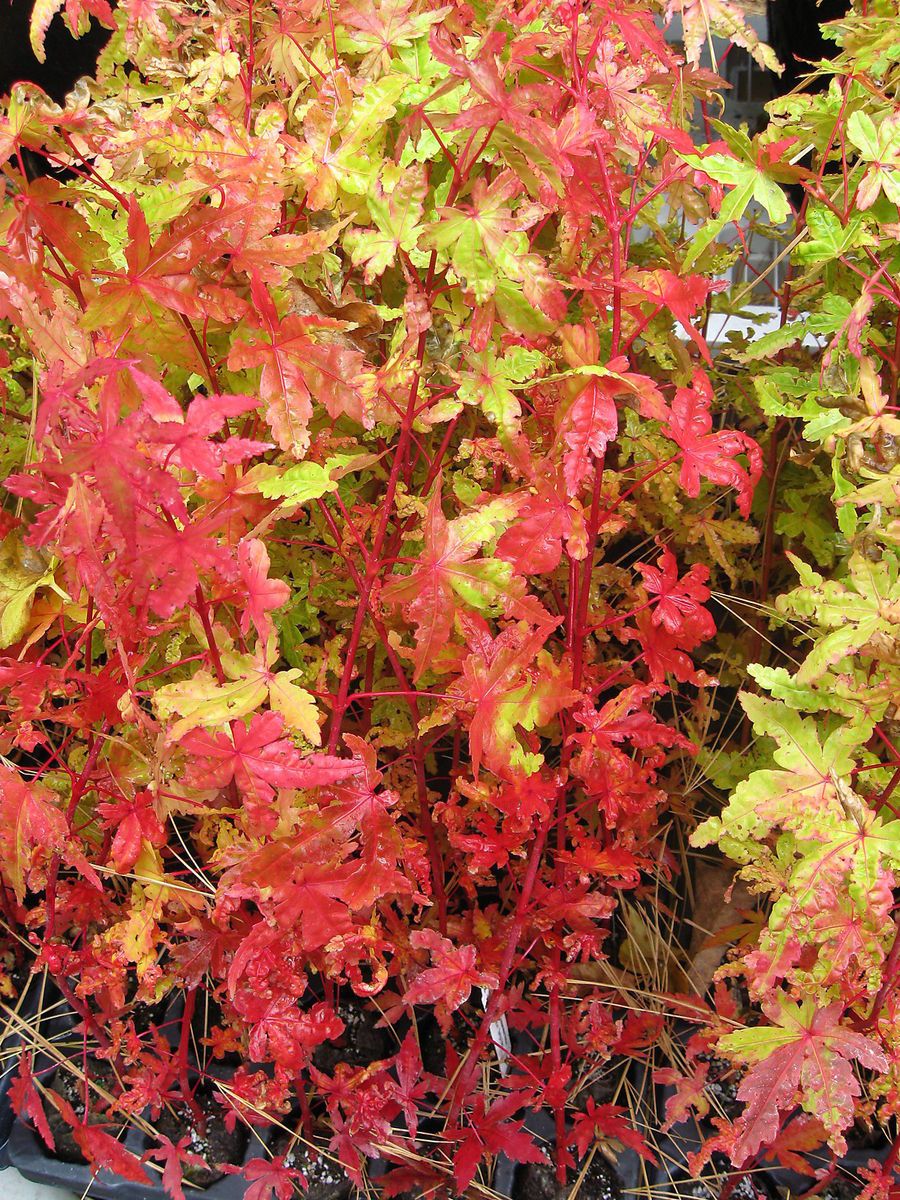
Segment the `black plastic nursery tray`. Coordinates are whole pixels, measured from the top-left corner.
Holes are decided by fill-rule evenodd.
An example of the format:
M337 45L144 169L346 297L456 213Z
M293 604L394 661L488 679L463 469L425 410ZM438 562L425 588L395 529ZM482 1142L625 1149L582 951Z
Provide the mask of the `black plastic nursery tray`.
M27 1179L92 1197L125 1200L143 1200L150 1197L168 1197L161 1183L161 1169L152 1163L145 1164L146 1183L131 1182L103 1169L94 1175L87 1163L67 1161L52 1154L29 1125L10 1112L11 1133L8 1138L8 1165L12 1165ZM184 1194L208 1195L211 1200L241 1200L250 1184L241 1175L225 1175L204 1188L183 1181ZM66 1053L65 1046L78 1022L77 1015L62 1001L42 1024L42 1037L58 1044L62 1053ZM156 1144L137 1125L130 1125L121 1141L123 1146L138 1157ZM34 1074L49 1084L57 1069L57 1062L48 1055L37 1054L33 1067ZM262 1141L251 1130L246 1149L236 1167L256 1157L268 1157ZM171 1030L184 1002L179 998L168 1004L162 1023ZM213 1067L206 1073L214 1080L218 1077L223 1083L232 1075L230 1070ZM275 1127L270 1127L265 1132L274 1137Z
M6 1026L7 1032L0 1042L0 1171L9 1167L8 1145L15 1118L11 1103L10 1090L17 1075L19 1052L25 1041L24 1031L19 1023L27 1023L33 1030L38 1023L38 1015L46 1010L57 998L56 990L45 975L28 975L21 993L14 1003L5 1004L4 1011L0 1012L0 1025Z
M26 1179L36 1183L47 1183L49 1187L66 1188L77 1195L96 1196L97 1200L148 1200L152 1196L169 1199L162 1185L161 1178L149 1165L147 1183L133 1183L107 1171L99 1171L93 1177L89 1167L82 1163L65 1163L49 1154L38 1136L20 1120L13 1124L10 1140L10 1162ZM185 1195L192 1194L209 1196L210 1200L241 1200L250 1184L241 1175L225 1175L207 1188L193 1188L190 1183L184 1182ZM130 1129L122 1144L139 1157L148 1148L144 1134L137 1129ZM253 1140L253 1145L248 1145L244 1162L266 1154L258 1141Z
M148 1177L146 1185L123 1179L103 1169L93 1176L88 1165L62 1161L49 1154L36 1134L21 1121L16 1120L9 1141L9 1162L28 1180L71 1191L78 1196L86 1195L101 1200L148 1200L152 1197L168 1200L168 1195L162 1186L160 1174L149 1165L145 1167ZM242 1175L226 1175L203 1189L184 1181L183 1186L185 1195L205 1196L212 1200L242 1200L250 1184ZM148 1138L139 1130L131 1127L122 1144L139 1157L148 1147ZM251 1136L241 1165L255 1158L266 1157L266 1151L257 1138Z

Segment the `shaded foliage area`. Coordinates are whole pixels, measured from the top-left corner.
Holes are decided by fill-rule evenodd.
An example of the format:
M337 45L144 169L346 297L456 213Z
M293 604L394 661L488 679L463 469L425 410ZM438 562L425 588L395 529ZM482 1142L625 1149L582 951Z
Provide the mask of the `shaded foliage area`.
M94 73L98 56L109 39L111 30L92 17L87 31L76 37L67 28L61 15L57 14L47 28L43 60L39 60L31 44L30 34L31 0L3 0L0 4L0 94L7 95L14 83L26 81L39 85L52 99L61 104L78 78Z

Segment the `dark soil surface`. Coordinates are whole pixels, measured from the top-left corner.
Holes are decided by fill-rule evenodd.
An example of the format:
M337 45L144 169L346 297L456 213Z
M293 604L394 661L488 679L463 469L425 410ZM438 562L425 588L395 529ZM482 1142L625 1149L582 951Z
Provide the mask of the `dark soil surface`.
M51 1102L45 1099L44 1106L48 1122L54 1141L53 1157L65 1162L83 1164L88 1162L73 1136L71 1128ZM56 1073L49 1087L69 1103L78 1118L83 1118L85 1111L85 1083L72 1073L61 1068ZM92 1082L108 1091L115 1089L115 1074L110 1064L104 1060L89 1058L85 1064L79 1061L78 1066L84 1069ZM89 1093L92 1112L88 1118L88 1124L105 1126L105 1131L115 1136L122 1127L123 1122L116 1123L102 1111L103 1103L101 1098L92 1088Z
M164 1023L168 1000L164 1000L154 1004L141 1001L134 1002L131 1008L131 1019L135 1030L139 1035L148 1032L152 1026L158 1028Z
M589 1098L597 1105L613 1103L623 1104L626 1093L621 1089L623 1076L628 1072L631 1061L621 1056L617 1056L609 1060L599 1071L591 1072L573 1098L573 1102L576 1108L583 1110Z
M318 1070L331 1075L339 1063L346 1063L352 1067L363 1067L391 1056L398 1048L389 1030L376 1027L381 1014L365 1005L353 995L340 998L335 1010L346 1026L345 1031L340 1038L317 1047L313 1054L312 1062Z
M889 1144L892 1138L881 1125L874 1122L869 1125L859 1119L852 1127L847 1130L845 1135L849 1149L854 1150L874 1150Z
M513 1200L567 1200L580 1174L580 1169L570 1169L565 1186L560 1186L557 1181L554 1167L548 1164L528 1164L517 1170L513 1187ZM603 1158L596 1153L578 1187L577 1200L622 1200L623 1194L622 1184L615 1171Z
M736 1097L742 1081L742 1073L736 1069L725 1059L712 1056L709 1059L709 1070L705 1089L712 1101L713 1113L733 1119L741 1112L743 1105Z
M451 1014L452 1025L448 1035L444 1034L431 1011L422 1013L417 1022L420 1050L424 1069L431 1074L442 1076L446 1074L447 1043L448 1039L459 1054L463 1054L473 1034L473 1029L459 1010ZM478 1014L471 1018L477 1029Z
M830 1181L818 1194L819 1200L855 1200L862 1190L863 1182L843 1173L839 1173L836 1178Z
M159 1132L176 1143L187 1134L190 1139L187 1149L198 1155L209 1165L205 1168L185 1165L183 1173L186 1180L200 1187L207 1187L223 1177L223 1172L217 1168L221 1164L241 1165L243 1159L248 1137L246 1128L239 1121L230 1134L225 1126L225 1111L210 1093L198 1092L195 1096L195 1102L202 1111L204 1119L201 1124L187 1104L179 1104L163 1110L156 1125Z
M16 999L18 999L26 989L31 976L30 967L26 965L21 965L13 968L9 976L14 994L10 1001L14 1004Z

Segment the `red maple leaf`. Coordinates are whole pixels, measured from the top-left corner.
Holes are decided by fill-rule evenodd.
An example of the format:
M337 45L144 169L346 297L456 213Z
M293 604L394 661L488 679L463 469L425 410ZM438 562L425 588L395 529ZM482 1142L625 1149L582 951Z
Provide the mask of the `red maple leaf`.
M449 36L439 25L431 32L430 47L435 57L450 68L452 74L469 82L472 95L481 98L481 102L473 104L449 119L446 126L451 129L486 128L501 124L515 130L535 148L534 159L538 160L543 156L558 164L561 160L554 133L548 125L535 118L535 110L541 111L549 100L548 88L539 84L507 86L498 69L501 60L499 33L486 37L478 55L472 60L454 52ZM473 209L477 205L473 196Z
M613 1138L626 1147L635 1151L653 1165L658 1161L643 1138L623 1116L627 1111L624 1107L608 1104L597 1105L592 1097L588 1097L584 1112L577 1114L573 1121L570 1142L578 1151L579 1157L583 1158L594 1141Z
M176 479L149 459L140 446L148 422L143 407L143 396L155 396L159 405L173 399L154 379L128 360L100 359L68 379L49 379L45 385L46 401L41 410L40 442L51 442L55 452L40 464L43 477L70 485L72 476L92 482L125 545L136 540L139 505L154 510L160 506L181 522L190 519ZM84 393L90 389L96 393L94 413L84 404ZM142 400L140 409L127 411L136 393Z
M351 905L349 897L358 868L355 862L341 863L309 861L309 845L302 839L284 839L284 844L273 843L258 853L248 856L232 876L230 871L223 879L223 887L236 887L236 894L244 893L257 896L264 889L274 902L271 911L273 921L283 929L290 929L299 946L307 952L319 949L335 938L352 933ZM252 934L243 940L240 956L236 955L229 974L230 985L240 963L253 954L254 942ZM254 880L249 888L238 887L237 879L242 877ZM353 845L341 848L348 853Z
M758 444L746 434L737 430L723 429L713 433L710 407L713 397L712 385L704 371L696 369L690 387L678 389L667 419L666 432L679 446L682 452L680 482L690 497L699 496L701 477L736 490L740 514L748 517L753 493L762 473L761 453ZM749 469L738 463L737 456L744 454L749 459Z
M74 1138L90 1164L93 1173L105 1168L118 1176L146 1186L148 1182L148 1177L140 1165L140 1160L114 1137L96 1125L81 1125L76 1124L72 1131Z
M322 402L333 420L345 415L368 430L373 428L375 420L365 355L352 347L329 341L322 344L314 343L307 354L304 366L304 376L311 393Z
M666 695L667 689L658 685L633 684L626 687L597 711L583 707L574 713L575 721L585 726L588 732L571 735L570 740L582 745L595 747L598 751L607 753L615 746L627 740L634 746L643 749L676 745L689 750L693 745L676 730L657 721L647 707L658 695Z
M124 249L127 271L107 273L107 282L99 287L95 299L90 303L84 321L86 328L124 328L139 317L144 321L153 320L161 309L201 321L212 319L229 322L236 321L248 311L248 305L233 289L203 280L193 272L208 254L212 231L227 218L221 211L211 207L195 208L177 221L153 243L146 218L137 200L133 197L129 201L128 234Z
M0 763L0 867L20 903L24 900L27 886L40 887L45 881L46 865L53 853L58 853L98 890L103 890L99 878L74 839L70 837L65 815L56 805L54 795L36 781L26 782L18 774Z
M816 1169L815 1165L806 1155L822 1146L826 1139L826 1132L820 1120L804 1115L791 1120L773 1140L764 1147L763 1154L766 1159L803 1175L814 1176Z
M91 15L109 29L115 29L115 19L110 4L105 0L65 0L64 8L65 22L73 36L77 36L87 14ZM50 5L43 5L37 9L33 18L36 23L31 33L31 43L36 58L43 64L46 60L45 37L52 18L63 6L63 0L56 0Z
M381 599L389 605L401 604L405 615L416 627L416 642L413 660L415 664L414 681L433 663L436 654L449 640L455 613L460 603L457 593L474 592L488 594L490 587L490 574L498 567L495 562L475 558L484 539L467 532L465 524L447 521L442 510L441 480L439 476L428 502L423 529L424 546L409 574L393 576L381 592Z
M187 987L199 987L207 972L221 977L225 953L241 935L239 930L224 932L204 916L196 916L176 929L185 939L175 943L171 949L171 956L178 968L178 975Z
M14 1112L23 1120L31 1119L50 1151L55 1148L55 1143L41 1098L32 1073L27 1050L23 1050L15 1076L10 1086L9 1095Z
M166 843L166 829L156 813L153 794L144 790L129 798L124 798L114 803L101 803L97 805L97 812L102 818L106 828L115 830L110 852L112 861L119 872L129 872L139 856L143 839L158 847Z
M446 1184L446 1174L438 1167L430 1164L423 1159L413 1165L394 1168L380 1179L380 1193L388 1200L409 1193L418 1196L439 1196Z
M428 949L435 965L421 972L407 990L405 998L407 1004L438 1004L451 1013L465 1003L475 986L492 989L498 986L497 976L477 968L477 948L472 945L457 946L433 930L416 930L410 936L410 945L415 949Z
M489 1109L483 1095L477 1096L467 1127L455 1131L447 1130L446 1136L460 1145L454 1157L453 1179L458 1192L462 1193L473 1180L479 1163L485 1156L503 1153L516 1163L543 1163L547 1161L546 1154L536 1143L532 1135L524 1129L524 1121L508 1119L521 1107L520 1097L514 1094L496 1101Z
M715 633L715 624L707 610L702 607L709 598L710 592L706 584L709 574L708 567L695 563L680 580L675 555L665 546L656 567L643 563L636 564L636 568L643 574L646 591L658 598L653 610L652 621L653 625L662 625L669 633L676 634L682 630L686 616L693 615L695 632L705 631L702 636L711 638Z
M301 1189L306 1190L308 1181L300 1170L285 1165L285 1156L281 1155L271 1159L255 1158L244 1164L243 1175L251 1183L244 1194L244 1200L289 1200L297 1194L295 1181L301 1185Z
M277 788L309 788L335 782L353 775L360 769L355 761L319 754L304 756L290 740L283 736L284 724L279 714L273 712L253 713L248 726L235 720L228 733L212 733L199 729L192 730L182 738L180 744L193 758L188 764L184 780L189 786L207 790L225 788L234 780L251 809L253 819L264 827L274 827L275 813L266 813Z
M664 1019L658 1012L631 1012L625 1018L621 1032L612 1046L613 1052L628 1057L635 1056L637 1051L645 1050L658 1042L666 1027Z
M363 907L388 894L406 893L412 890L403 866L404 846L402 837L391 810L400 800L396 793L379 787L382 775L377 766L377 757L374 747L355 735L345 735L345 744L354 751L356 771L347 781L337 780L324 791L331 800L324 812L329 829L349 840L358 833L362 848L361 861L352 894L353 907Z
M691 1073L686 1074L675 1068L660 1068L654 1071L653 1078L655 1083L666 1085L673 1090L666 1100L665 1109L665 1121L661 1128L664 1132L686 1120L692 1115L705 1118L711 1105L705 1091L710 1062L697 1059L685 1064Z
M230 178L227 187L227 223L216 228L215 252L227 256L231 270L257 275L265 284L276 285L281 281L285 267L298 265L314 254L321 253L334 241L338 225L324 230L312 229L303 234L287 234L274 232L282 223L282 191L269 176L278 159L273 143L261 143L248 137L245 158L233 167L242 174L250 173L251 178ZM215 179L217 190L224 190L220 181ZM208 258L215 258L211 246Z
M574 505L552 484L541 482L536 493L529 495L518 511L515 522L505 531L498 541L495 556L510 562L518 575L534 575L552 572L558 566L562 556L563 541L571 537L574 526L582 537L586 536L580 508ZM570 542L570 553L575 557L580 557L576 553Z
M7 488L34 500L42 507L28 539L37 546L53 543L55 552L74 563L81 583L88 589L111 628L133 635L130 606L168 618L194 594L202 570L215 569L223 578L234 578L233 563L228 549L217 543L218 517L191 517L183 500L179 473L169 469L168 453L178 458L183 450L205 470L225 461L229 440L220 441L205 459L198 445L202 421L189 432L183 445L184 423L175 417L181 410L163 386L129 360L101 359L64 381L50 373L37 438L48 452L33 469L41 471L37 478L24 474L7 481ZM214 421L221 426L227 411L221 411Z
M602 459L608 445L617 436L618 424L615 396L623 390L621 382L611 378L592 378L574 399L563 420L560 433L568 448L563 458L563 469L566 486L570 496L576 495L582 483L591 471L591 459Z
M123 581L118 601L120 607L130 602L148 606L160 616L167 617L186 604L196 591L201 571L211 571L227 577L233 573L229 552L212 538L218 524L215 518L190 521L180 528L164 518L159 520L145 519L136 542L116 559L117 572Z
M405 1117L411 1141L415 1142L418 1128L419 1110L418 1102L430 1091L430 1085L427 1079L423 1077L423 1067L417 1038L411 1030L406 1036L399 1052L394 1060L393 1065L397 1075L397 1085L395 1091L395 1097Z
M27 191L19 193L17 200L17 217L11 222L7 235L7 249L13 249L20 245L22 254L28 255L27 243L38 231L65 258L81 272L89 274L93 265L102 255L102 241L90 230L83 214L76 211L74 207L58 203L58 185L55 180L38 178L32 181ZM3 366L9 366L8 357Z
M163 1163L162 1183L165 1190L172 1200L186 1200L182 1186L183 1174L182 1165L206 1170L209 1166L204 1159L189 1149L191 1142L191 1135L186 1135L175 1144L165 1135L157 1134L158 1146L145 1152L140 1161L156 1160Z
M251 275L251 290L255 308L262 325L251 341L234 341L228 359L229 371L261 367L260 395L267 405L266 419L280 448L298 457L304 456L309 444L308 424L312 416L312 396L324 404L334 419L343 412L369 427L372 423L363 393L364 354L354 349L334 344L318 345L310 335L312 329L339 331L345 327L345 322L318 314L301 316L294 313L280 318L262 281L254 270Z
M340 1037L346 1026L329 1005L319 1002L307 1011L302 1011L293 997L283 994L245 998L242 1007L242 1016L252 1023L248 1048L254 1061L263 1062L271 1060L290 1070L300 1070L308 1064L308 1052L327 1041Z
M165 468L172 466L191 471L205 479L220 478L225 464L235 464L271 448L271 443L235 437L213 440L229 419L256 409L258 402L255 397L236 395L197 396L190 403L185 413L174 398L165 394L162 398L145 393L144 410L152 420L147 422L142 440L159 466Z
M575 696L566 683L566 668L556 663L541 648L549 635L552 624L530 629L521 622L507 627L496 637L492 637L487 624L481 616L460 614L459 618L470 652L463 661L461 678L448 687L448 693L474 705L475 710L469 725L469 743L473 772L477 777L482 758L490 770L501 777L508 777L522 751L512 729L516 723L531 730L547 722Z
M679 276L668 270L637 271L625 281L628 290L653 302L658 310L667 309L684 328L706 361L711 364L710 352L706 342L692 322L692 317L706 301L710 293L719 289L716 283L700 275Z
M233 371L261 367L259 390L261 399L267 403L266 419L280 448L302 457L309 445L308 424L312 414L312 399L303 371L304 359L313 343L309 333L310 328L319 323L318 319L291 314L280 320L269 293L256 272L251 275L252 298L267 341L254 334L252 341L235 340L229 353L228 368Z
M242 633L247 634L252 620L261 643L266 641L273 627L269 613L285 604L290 597L292 589L282 580L269 578L270 559L264 543L257 538L245 538L238 547L238 562L243 590L243 605L240 617L240 628Z
M624 636L636 637L641 643L643 660L654 683L664 683L669 673L682 682L700 683L702 677L698 672L686 651L696 648L707 636L708 621L695 613L687 614L677 634L670 633L659 625L654 624L649 609L635 615L635 628L623 627L622 632ZM707 618L709 614L702 610Z
M92 1173L105 1169L128 1180L147 1186L150 1180L142 1168L140 1160L115 1138L98 1125L82 1123L67 1100L57 1092L51 1090L46 1093L48 1098L72 1130L72 1136L90 1165Z

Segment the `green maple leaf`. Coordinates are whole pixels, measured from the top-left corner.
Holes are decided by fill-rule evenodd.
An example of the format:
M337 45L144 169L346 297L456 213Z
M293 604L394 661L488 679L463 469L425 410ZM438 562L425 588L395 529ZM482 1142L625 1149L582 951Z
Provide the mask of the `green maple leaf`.
M846 687L835 687L829 679L829 686L825 688L802 684L784 668L751 663L747 668L748 674L775 699L783 702L793 709L809 713L818 712L832 712L851 717L860 712L859 700L855 697L848 695Z
M298 668L293 668L287 671L278 672L271 676L267 682L270 707L281 715L287 728L295 730L303 735L313 745L321 745L321 733L315 699L307 690L297 685L294 681L302 676L302 671Z
M394 264L400 251L408 253L414 249L422 231L420 223L424 212L424 202L427 191L424 173L413 166L401 169L386 165L367 195L367 207L375 228L350 230L344 237L344 245L355 265L364 267L364 280L370 284L390 266Z
M799 262L813 264L829 262L841 257L853 249L876 244L876 240L866 227L866 218L860 213L853 213L844 225L836 214L820 204L809 204L806 214L806 225L809 237L796 248L796 258Z
M815 561L822 566L829 567L833 564L838 553L838 539L834 528L833 507L827 494L827 481L821 471L814 469L805 473L805 478L798 484L787 483L791 476L787 475L783 492L783 510L776 515L775 530L795 545L804 544Z
M338 490L338 483L331 476L332 469L341 463L337 458L331 458L323 464L307 461L293 465L281 474L262 479L258 485L259 493L270 500L276 498L284 500L285 505L296 505L305 503L312 499L318 499L330 492Z
M829 1000L841 985L861 987L873 994L881 984L881 970L890 942L891 883L900 851L900 822L885 823L855 792L847 780L871 733L873 721L863 716L827 722L804 717L786 702L747 694L741 699L757 733L773 738L775 769L760 768L737 786L721 816L705 821L690 838L695 847L715 843L741 867L741 875L759 891L772 891L776 899L756 952L753 987L763 992L789 977L795 985ZM769 681L792 702L805 699L791 692L790 679L773 676Z
M242 677L220 684L208 670L200 669L189 679L162 686L154 693L152 703L157 719L169 724L168 734L171 741L177 741L190 730L199 727L214 729L227 725L228 721L248 715L257 709L266 700L267 690L259 681Z
M471 205L464 208L448 206L439 209L437 221L425 230L420 243L423 247L438 250L468 290L473 291L477 304L482 304L494 294L498 276L511 274L504 268L510 265L517 271L516 257L523 249L521 241L512 237L537 218L537 213L526 208L526 215L514 215L509 202L522 192L522 184L511 171L505 171L489 185L479 177L473 187Z
M860 152L862 159L869 163L857 193L856 202L859 209L868 209L875 201L881 191L893 204L900 204L900 114L894 113L882 119L877 126L868 113L858 110L850 115L846 127L848 137Z
M71 598L54 582L55 564L46 564L32 551L23 546L21 538L17 531L12 531L0 544L0 650L17 642L27 632L31 610L37 592L44 587L52 589L65 601Z
M775 829L787 829L801 837L820 835L833 821L840 822L845 813L834 781L849 773L855 762L853 750L865 745L874 724L862 717L842 722L820 741L820 724L776 700L745 693L740 700L757 734L771 737L776 744L772 757L779 770L758 770L736 788L721 816L708 819L692 835L692 845L705 846L717 842L726 854L739 863L753 860L758 844Z
M360 94L352 92L345 81L341 81L333 98L313 105L307 113L304 122L304 138L295 160L296 168L308 189L310 206L318 210L334 208L339 189L353 196L365 196L383 160L383 148L386 128L409 81L403 75L392 73L369 83Z
M298 667L274 673L271 668L279 653L273 637L263 653L248 655L227 651L220 656L226 679L219 683L208 670L200 669L189 679L162 686L154 694L152 702L158 719L169 724L168 737L173 743L193 728L222 729L232 720L244 717L258 710L267 700L271 709L281 714L287 727L301 733L311 744L318 745L321 741L317 707L310 693L294 682L302 673Z
M778 610L812 620L827 632L816 639L814 647L797 672L797 681L804 684L818 681L834 666L847 657L862 655L883 658L886 647L896 647L897 617L900 612L900 570L895 556L887 551L877 562L859 554L852 555L849 561L849 574L846 580L826 580L796 556L789 556L800 576L802 586L777 600ZM866 648L877 642L870 652Z
M780 224L789 217L790 208L783 190L768 174L752 162L718 153L703 157L693 154L678 153L680 157L690 166L719 182L730 185L732 189L725 198L715 219L709 221L692 237L689 251L684 261L683 270L689 270L706 248L731 223L740 219L754 200L761 205L773 223Z
M534 378L547 361L546 357L536 350L515 346L502 356L491 347L480 353L465 351L466 369L450 372L458 384L456 396L434 406L429 415L429 421L434 422L449 419L461 410L463 405L478 406L496 424L504 435L513 436L518 432L521 415L521 406L515 392Z

